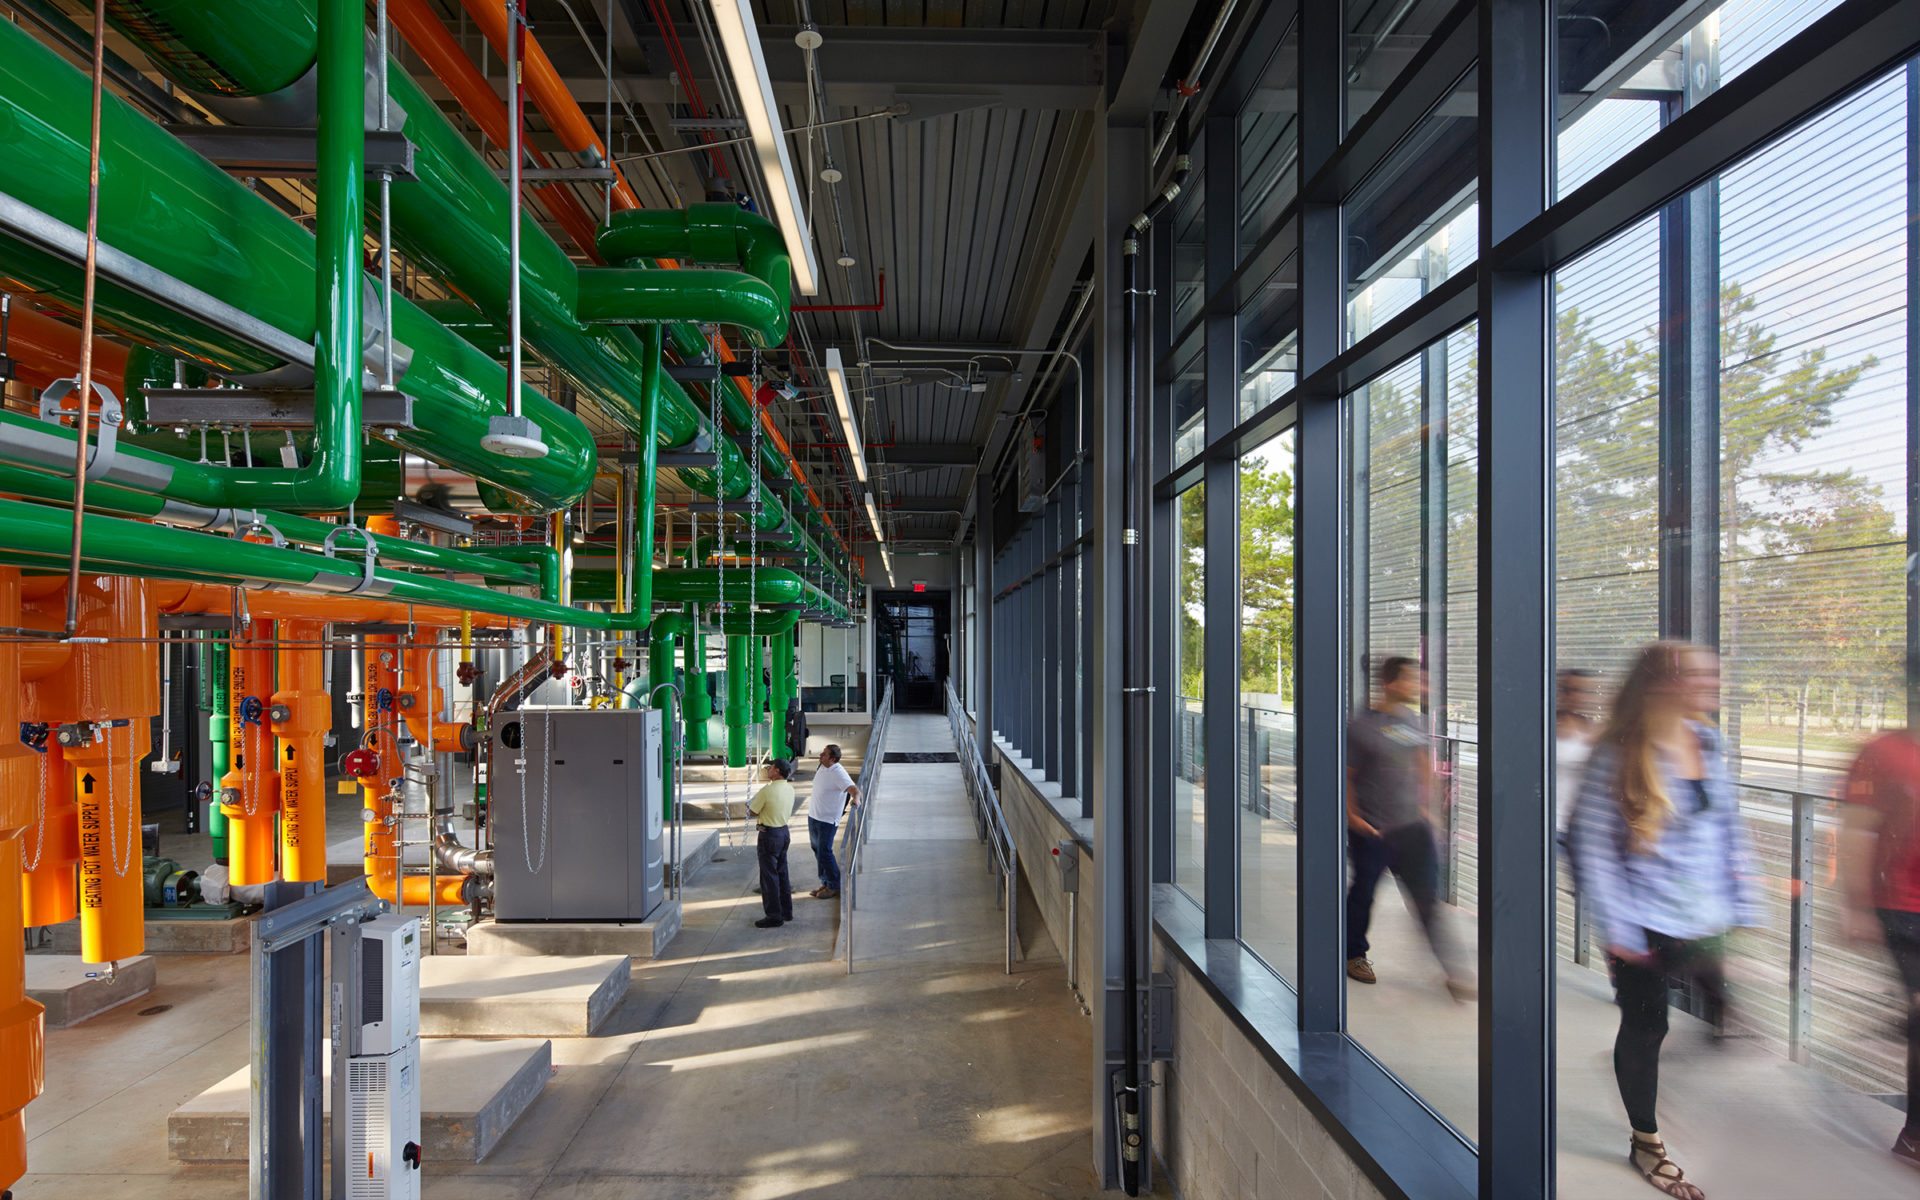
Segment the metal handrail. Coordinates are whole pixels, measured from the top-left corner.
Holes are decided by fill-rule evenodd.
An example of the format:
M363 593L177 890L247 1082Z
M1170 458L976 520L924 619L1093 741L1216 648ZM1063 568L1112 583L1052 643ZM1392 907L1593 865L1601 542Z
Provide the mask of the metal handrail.
M1018 850L971 724L950 678L945 685L945 708L975 819L978 836L988 847L988 870L998 870L1002 882L997 899L1005 914L1005 972L1012 974L1016 955L1024 957L1019 943L1017 921Z
M862 866L861 851L869 836L874 802L881 780L885 758L885 741L893 713L894 697L892 685L883 681L883 691L874 715L857 782L860 797L851 809L842 849L845 859L841 892L842 926L845 937L847 972L852 974L854 959L854 919L857 906L858 875Z

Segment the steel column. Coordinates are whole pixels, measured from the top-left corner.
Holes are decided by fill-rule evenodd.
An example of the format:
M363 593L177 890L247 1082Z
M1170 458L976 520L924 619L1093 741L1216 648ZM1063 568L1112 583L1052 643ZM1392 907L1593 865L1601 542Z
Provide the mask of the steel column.
M1555 1188L1554 895L1552 756L1552 347L1549 276L1544 270L1502 269L1485 254L1478 265L1478 671L1480 690L1479 1102L1480 1193L1509 1200L1550 1200ZM1479 245L1494 246L1543 212L1552 189L1554 144L1554 0L1482 0L1479 10Z
M1236 742L1239 730L1240 604L1237 459L1210 453L1205 464L1205 603L1203 723L1206 764L1204 865L1205 927L1208 938L1238 938L1239 816ZM1237 242L1238 115L1209 115L1204 124L1204 196L1218 205L1216 218L1204 221L1203 261L1206 281L1224 278L1233 271ZM1210 438L1234 427L1237 418L1239 379L1236 312L1231 302L1207 301L1203 317L1205 425Z

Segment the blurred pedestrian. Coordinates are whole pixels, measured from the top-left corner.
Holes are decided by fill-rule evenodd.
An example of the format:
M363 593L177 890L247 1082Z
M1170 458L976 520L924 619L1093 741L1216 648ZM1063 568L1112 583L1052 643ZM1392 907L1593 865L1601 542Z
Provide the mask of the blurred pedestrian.
M1440 856L1429 812L1433 791L1432 736L1428 725L1416 707L1428 692L1425 671L1411 658L1393 656L1383 661L1378 673L1379 700L1354 716L1349 723L1347 809L1351 879L1346 901L1347 975L1357 982L1372 984L1378 979L1368 955L1371 913L1379 881L1389 869L1395 874L1447 976L1447 987L1456 1000L1471 1000L1476 990L1441 916L1438 895Z
M796 804L795 790L789 780L793 767L787 760L773 759L767 763L764 774L767 783L750 799L749 810L758 824L757 852L764 917L754 923L761 928L776 928L793 919L792 893L788 863L788 851L791 839L788 823Z
M1656 1119L1660 1050L1668 1029L1668 994L1673 977L1691 977L1705 1000L1708 1019L1718 1033L1725 1032L1726 990L1723 966L1725 937L1734 926L1760 924L1765 916L1754 880L1748 841L1717 729L1708 722L1719 706L1720 670L1717 654L1703 646L1662 641L1643 648L1614 701L1611 716L1588 762L1571 821L1571 851L1578 887L1592 906L1604 938L1621 1018L1614 1048L1615 1075L1631 1126L1630 1162L1653 1187L1680 1200L1704 1200L1705 1194L1668 1155Z
M1920 731L1910 728L1882 734L1864 746L1853 764L1847 781L1840 848L1841 881L1848 907L1846 929L1853 941L1883 941L1894 961L1906 998L1905 1031L1908 1044L1906 1121L1892 1148L1893 1155L1920 1167ZM1909 687L1920 687L1920 654L1907 660Z
M1566 668L1557 673L1555 707L1556 835L1562 846L1566 842L1568 825L1578 794L1581 778L1599 732L1599 725L1595 715L1599 710L1598 672L1582 668Z

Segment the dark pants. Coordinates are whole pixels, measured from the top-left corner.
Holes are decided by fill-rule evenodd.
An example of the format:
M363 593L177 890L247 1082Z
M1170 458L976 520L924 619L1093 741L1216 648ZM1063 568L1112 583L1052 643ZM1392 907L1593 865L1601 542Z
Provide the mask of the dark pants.
M763 906L766 916L786 920L793 919L791 888L788 864L788 853L791 837L788 827L762 827L758 835L757 850Z
M1668 1031L1669 990L1675 978L1691 978L1704 998L1706 1019L1717 1030L1724 1023L1726 1000L1722 938L1685 941L1647 930L1651 962L1634 964L1610 955L1609 965L1622 1018L1614 1047L1614 1067L1621 1096L1633 1129L1643 1133L1657 1133L1656 1112L1660 1048Z
M1423 821L1383 831L1379 837L1371 837L1349 830L1349 856L1351 879L1346 902L1347 958L1363 957L1370 947L1367 937L1376 890L1384 873L1391 870L1398 879L1436 955L1451 978L1461 973L1449 939L1439 920L1438 896L1439 856L1432 829Z
M810 817L808 821L811 846L815 857L821 887L839 890L841 883L841 875L834 853L833 844L837 830L837 824L820 821Z
M1908 1043L1907 1078L1908 1089L1906 1131L1920 1135L1920 1000L1915 999L1920 996L1920 913L1881 908L1879 914L1887 944L1907 994L1906 1030Z

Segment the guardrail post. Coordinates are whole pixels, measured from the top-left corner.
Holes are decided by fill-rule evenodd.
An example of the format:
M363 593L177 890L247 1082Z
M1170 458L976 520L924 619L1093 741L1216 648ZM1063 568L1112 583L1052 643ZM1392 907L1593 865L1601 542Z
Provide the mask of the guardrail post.
M1812 904L1808 889L1813 853L1813 822L1810 807L1812 797L1797 792L1792 795L1790 903L1790 944L1788 1053L1793 1061L1804 1064L1811 1059L1813 968L1813 931Z

